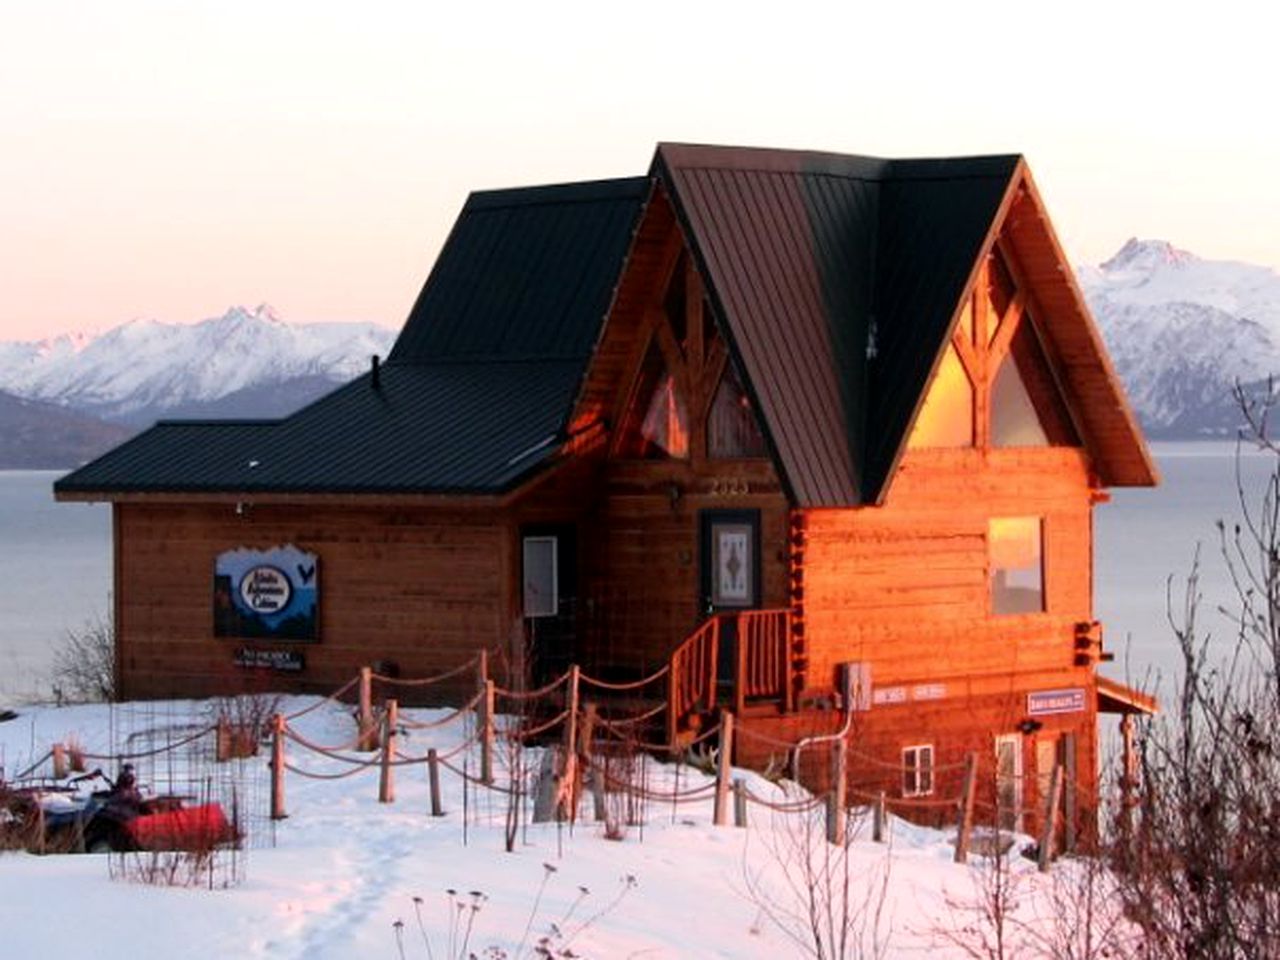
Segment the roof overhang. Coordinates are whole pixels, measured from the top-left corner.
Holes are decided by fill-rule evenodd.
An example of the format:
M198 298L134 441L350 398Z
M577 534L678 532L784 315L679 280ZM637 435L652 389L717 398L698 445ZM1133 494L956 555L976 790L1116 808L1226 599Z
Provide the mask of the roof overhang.
M1114 680L1101 676L1097 676L1097 709L1099 713L1129 715L1135 714L1154 715L1159 711L1158 701L1153 695L1147 694Z

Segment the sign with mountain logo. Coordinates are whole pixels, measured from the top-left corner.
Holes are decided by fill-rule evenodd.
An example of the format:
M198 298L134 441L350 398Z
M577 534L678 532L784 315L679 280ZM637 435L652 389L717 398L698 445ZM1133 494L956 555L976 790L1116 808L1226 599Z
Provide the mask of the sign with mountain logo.
M245 639L266 639L315 642L318 638L318 557L291 544L263 550L240 548L219 554L215 563L213 610L215 636Z

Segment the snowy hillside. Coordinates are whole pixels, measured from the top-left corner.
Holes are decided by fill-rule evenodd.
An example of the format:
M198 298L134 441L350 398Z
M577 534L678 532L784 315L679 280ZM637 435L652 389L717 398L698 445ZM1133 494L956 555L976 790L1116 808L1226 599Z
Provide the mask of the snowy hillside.
M1238 421L1231 398L1232 384L1256 382L1280 371L1280 274L1265 267L1236 262L1204 260L1163 241L1130 239L1113 258L1099 265L1079 268L1078 278L1141 421L1153 436L1185 438L1232 434Z
M0 389L21 397L49 402L104 418L140 425L179 409L186 413L232 396L295 381L319 383L313 395L364 370L372 354L387 354L396 332L367 323L323 324L291 324L283 321L265 304L252 310L235 306L221 316L186 325L139 319L114 328L99 336L65 335L45 341L0 343Z
M210 704L171 703L32 709L0 725L0 757L9 771L20 771L51 741L75 742L95 754L119 745L184 744L169 755L138 760L140 784L242 803L248 851L213 863L212 888L144 884L124 877L163 860L105 854L34 855L0 850L0 956L18 958L44 957L55 942L74 943L76 953L109 960L260 958L264 960L534 958L771 959L814 955L811 915L831 934L844 929L842 907L849 904L847 952L834 955L946 959L974 956L992 930L984 919L993 861L975 852L968 867L953 864L952 830L931 830L893 818L887 844L871 843L867 819L860 819L846 860L826 840L821 820L792 808L809 804L795 785L785 789L747 771L736 771L752 797L747 828L712 825L711 778L694 768L649 760L627 793L609 793L604 801L616 824L611 840L585 796L577 825L528 824L525 810L510 853L503 852L507 804L502 794L463 786L461 773L477 771L477 752L462 739L468 731L446 711L403 710L400 754L419 758L433 747L452 764L441 772L443 816L431 817L426 772L418 761L395 769L395 802L377 802L379 769L315 755L291 739L286 752L285 821L267 822L266 756L217 766L185 740L208 721ZM1078 864L1063 859L1044 875L1014 849L1004 874L1013 914L1002 929L1008 956L1082 956L1081 925L1067 898L1081 895ZM349 744L354 727L346 706L290 697L281 709L297 711L297 735L318 744ZM834 892L831 911L809 912L808 881ZM636 794L689 794L678 806ZM1110 900L1102 898L1092 918L1101 930ZM500 782L517 754L501 750ZM523 755L524 768L537 770L540 749Z

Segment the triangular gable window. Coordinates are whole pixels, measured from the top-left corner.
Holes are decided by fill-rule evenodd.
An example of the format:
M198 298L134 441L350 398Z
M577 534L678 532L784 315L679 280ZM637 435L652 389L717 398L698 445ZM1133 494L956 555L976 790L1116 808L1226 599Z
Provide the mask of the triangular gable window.
M709 457L722 459L739 458L763 458L769 454L749 398L731 362L727 362L707 415L707 451Z
M628 458L658 459L667 458L686 458L689 453L689 435L686 405L656 343L651 342L642 365L622 427L618 450L620 456Z
M908 443L909 448L946 448L969 447L974 444L974 392L972 384L953 345L948 344L916 422Z
M1068 412L1051 374L1035 333L1032 318L1028 314L1023 319L995 376L991 394L991 444L997 447L1025 447L1074 445L1078 443Z

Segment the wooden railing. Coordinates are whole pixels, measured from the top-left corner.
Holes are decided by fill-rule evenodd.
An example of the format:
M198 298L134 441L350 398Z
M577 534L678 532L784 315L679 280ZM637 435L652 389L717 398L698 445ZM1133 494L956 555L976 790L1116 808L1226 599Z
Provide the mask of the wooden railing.
M730 701L735 712L741 714L748 700L776 700L786 712L793 708L793 672L790 647L790 611L783 609L715 613L677 647L670 660L668 700L668 725L672 743L680 725L694 715L711 712L719 701L719 663L722 636L726 628L736 628L735 660Z
M677 647L671 658L668 679L668 710L669 742L673 743L678 726L691 715L710 711L715 706L721 621L717 615L706 621Z
M790 612L785 609L751 610L737 614L737 660L734 689L734 711L741 716L747 699L771 698L781 700L783 709L789 712L792 707L792 670L790 644Z

